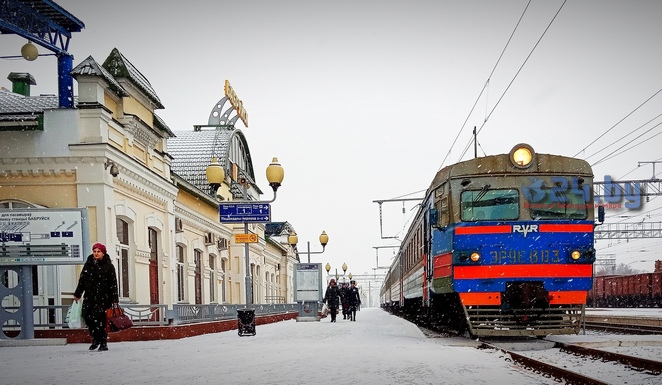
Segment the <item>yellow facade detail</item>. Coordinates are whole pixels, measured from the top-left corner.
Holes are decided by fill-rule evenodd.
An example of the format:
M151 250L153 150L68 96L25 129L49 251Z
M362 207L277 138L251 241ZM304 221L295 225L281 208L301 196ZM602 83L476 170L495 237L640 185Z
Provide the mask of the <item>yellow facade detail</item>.
M108 134L108 136L110 144L119 149L123 151L121 152L126 152L126 145L125 143L126 139L122 132L119 131L113 127L109 127Z
M112 111L112 118L117 119L119 115L119 108L117 102L107 94L104 94L104 106Z
M89 233L90 239L90 243L95 243L99 241L97 222L97 206L87 206L88 213Z
M128 114L137 116L140 119L146 124L151 127L153 127L153 112L146 108L139 102L136 99L124 97L123 100L124 114Z
M211 206L197 198L191 194L185 191L180 189L177 194L177 202L181 203L181 205L190 209L194 211L215 222L219 222L219 215L217 206Z
M0 190L0 200L5 199L16 199L26 201L50 208L74 208L78 205L76 186L75 184L76 180L76 175L12 175L9 179L9 183L3 184Z

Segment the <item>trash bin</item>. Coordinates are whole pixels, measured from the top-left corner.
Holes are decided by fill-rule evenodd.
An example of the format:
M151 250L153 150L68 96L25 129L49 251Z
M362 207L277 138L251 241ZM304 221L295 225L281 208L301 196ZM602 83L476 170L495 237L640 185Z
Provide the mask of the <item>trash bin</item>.
M237 309L238 321L238 336L256 335L255 322L255 313L254 309L245 308L241 309Z

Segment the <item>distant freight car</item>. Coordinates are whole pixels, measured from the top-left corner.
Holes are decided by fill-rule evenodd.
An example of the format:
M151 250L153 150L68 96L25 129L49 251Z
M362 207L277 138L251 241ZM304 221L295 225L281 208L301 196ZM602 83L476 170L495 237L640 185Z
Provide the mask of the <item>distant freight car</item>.
M628 307L662 307L662 271L651 273L645 273L630 275L608 276L598 276L593 279L593 287L589 293L587 301L588 306L599 307L617 307L621 308Z

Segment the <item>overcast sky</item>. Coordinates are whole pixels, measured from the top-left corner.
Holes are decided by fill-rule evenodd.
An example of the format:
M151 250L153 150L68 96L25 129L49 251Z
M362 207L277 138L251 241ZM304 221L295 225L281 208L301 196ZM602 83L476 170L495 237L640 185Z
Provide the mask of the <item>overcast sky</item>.
M658 1L441 1L196 1L192 2L59 0L55 1L86 24L84 31L74 34L69 47L76 65L90 55L101 64L113 48L118 48L151 83L166 109L156 111L174 131L192 130L194 124L206 124L213 105L223 97L223 82L229 80L249 115L248 128L236 123L247 137L258 183L268 199L272 196L263 172L275 155L285 169L285 179L272 208L272 221L290 221L299 233L300 251L310 240L312 251L319 251L318 235L325 229L330 238L325 254L311 256L311 262L331 263L333 270L346 262L352 274L372 273L377 261L374 247L398 244L394 239L379 239L403 234L416 204L385 203L381 230L377 200L421 196L440 167L473 157L473 148L466 152L474 125L478 127L479 156L506 153L518 142L528 142L539 152L584 157L592 164L598 181L607 175L624 180L652 178L652 164L638 166L638 162L662 160L662 118L662 81L660 41L662 34L662 2ZM32 93L57 94L55 57L47 56L30 63L22 60L1 60L3 72L30 72L37 79ZM662 240L597 242L599 256L614 254L620 263L654 259ZM647 202L643 211L623 213L608 212L611 221L661 221L660 198ZM24 39L1 35L2 55L18 54ZM392 249L380 249L379 265L388 265ZM652 262L630 265L652 271ZM10 82L2 75L0 85L11 89ZM662 164L657 164L656 174L662 173Z

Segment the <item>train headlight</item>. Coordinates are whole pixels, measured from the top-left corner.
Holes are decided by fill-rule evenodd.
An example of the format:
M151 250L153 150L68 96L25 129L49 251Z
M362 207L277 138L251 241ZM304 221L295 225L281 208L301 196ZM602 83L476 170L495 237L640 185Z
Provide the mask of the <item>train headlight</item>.
M510 152L510 160L513 165L518 168L528 168L532 164L535 154L535 152L531 146L525 143L521 143L513 147Z
M479 253L475 252L473 252L470 257L470 258L473 262L477 262L479 261L481 257Z
M581 253L577 250L573 250L571 254L571 258L574 260L578 260L581 256Z

